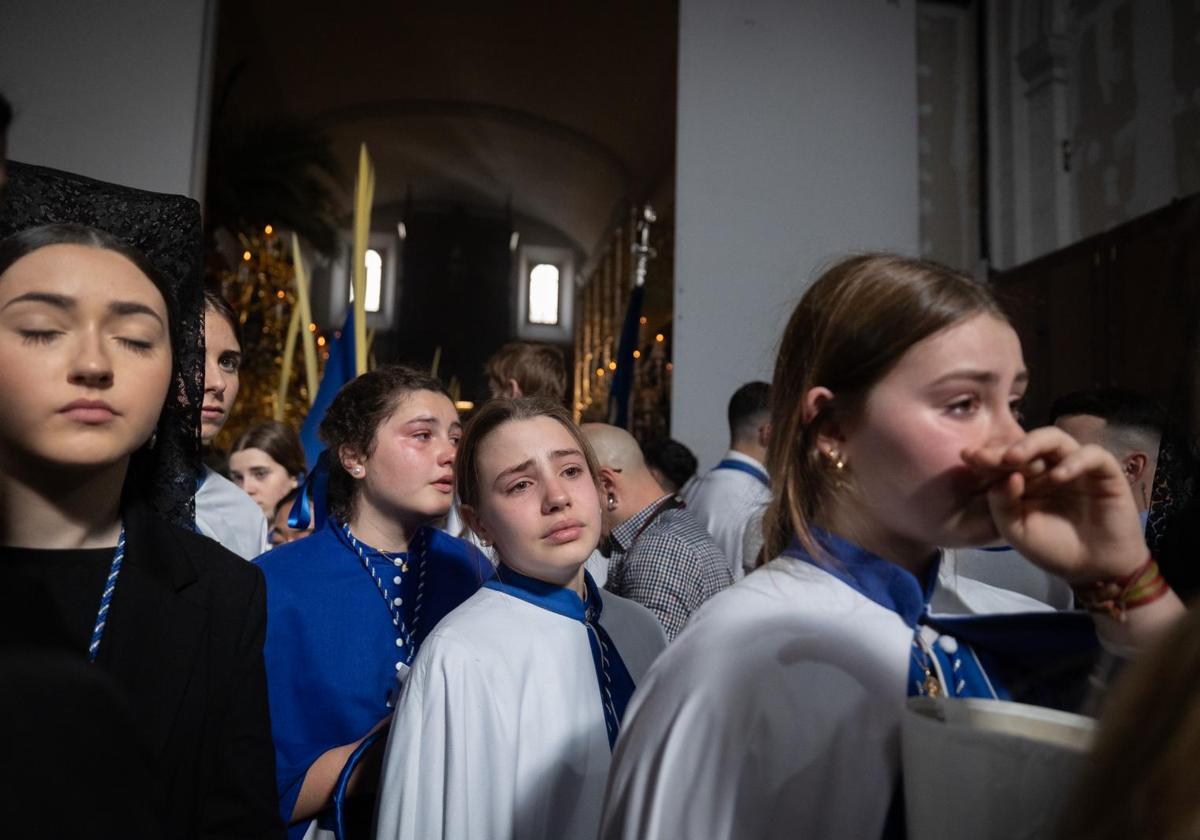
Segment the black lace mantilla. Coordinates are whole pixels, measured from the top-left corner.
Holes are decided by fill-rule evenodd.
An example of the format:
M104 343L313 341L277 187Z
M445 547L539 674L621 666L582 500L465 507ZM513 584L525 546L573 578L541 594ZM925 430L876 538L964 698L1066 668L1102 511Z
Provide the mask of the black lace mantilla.
M170 280L171 305L179 322L171 325L175 367L174 383L161 414L153 450L141 450L135 457L126 493L148 502L163 516L190 529L194 518L193 499L200 473L199 411L203 395L204 361L202 283L202 227L199 203L189 198L134 189L44 167L8 162L9 185L0 212L0 239L23 229L51 223L76 223L108 231L137 248Z

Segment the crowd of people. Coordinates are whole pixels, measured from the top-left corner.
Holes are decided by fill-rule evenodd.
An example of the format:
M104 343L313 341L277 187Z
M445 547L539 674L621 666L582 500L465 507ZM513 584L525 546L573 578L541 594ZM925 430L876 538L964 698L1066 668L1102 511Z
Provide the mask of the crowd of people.
M1113 389L1067 396L1054 405L1052 425L1026 430L1020 404L1029 379L1018 338L986 285L944 265L892 254L860 254L839 260L806 289L781 338L772 382L746 382L728 400L729 451L705 473L680 441L637 442L624 428L575 421L565 407L566 362L554 346L519 342L499 349L487 367L493 397L464 421L438 378L413 366L386 364L345 384L319 422L324 451L311 473L295 430L277 421L251 426L222 459L210 447L237 399L241 341L234 311L198 281L198 207L183 200L142 194L34 167L16 167L0 219L0 553L0 690L11 816L18 836L496 838L861 838L905 836L899 733L906 697L985 698L1084 710L1117 678L1093 760L1064 810L1062 836L1195 836L1200 810L1186 783L1200 675L1196 622L1179 597L1192 594L1188 442L1150 400Z

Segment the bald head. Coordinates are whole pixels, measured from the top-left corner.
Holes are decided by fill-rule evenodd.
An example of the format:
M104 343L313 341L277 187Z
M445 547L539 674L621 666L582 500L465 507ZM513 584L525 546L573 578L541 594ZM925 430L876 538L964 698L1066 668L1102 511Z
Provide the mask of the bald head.
M595 451L600 468L600 479L606 495L604 510L605 533L623 523L662 496L663 491L646 465L640 446L631 434L625 430L611 425L589 422L580 427Z
M600 466L628 473L638 470L647 470L641 449L636 440L628 431L612 425L597 423L585 423L580 428L593 446Z

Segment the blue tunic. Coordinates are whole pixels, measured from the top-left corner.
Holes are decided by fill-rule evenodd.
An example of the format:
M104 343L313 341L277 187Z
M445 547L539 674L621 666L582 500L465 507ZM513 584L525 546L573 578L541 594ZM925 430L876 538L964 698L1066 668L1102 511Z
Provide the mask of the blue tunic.
M256 560L266 578L268 620L265 656L281 815L289 822L304 778L311 764L327 750L358 740L390 713L399 689L397 674L410 661L415 650L437 623L495 574L491 565L473 545L432 528L422 528L415 535L406 554L386 555L363 544L364 553L390 601L396 598L412 642L400 646L392 614L376 582L363 567L358 552L339 523L330 518L322 529L307 538L274 549ZM308 826L306 820L289 829L290 838L301 838Z

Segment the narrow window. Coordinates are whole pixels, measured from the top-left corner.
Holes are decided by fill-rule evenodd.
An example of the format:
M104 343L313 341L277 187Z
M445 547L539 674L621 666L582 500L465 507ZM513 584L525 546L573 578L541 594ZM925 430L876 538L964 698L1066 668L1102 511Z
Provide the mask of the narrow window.
M532 268L529 275L528 290L528 319L531 324L554 325L559 324L559 270L557 266L549 263L539 263Z
M373 249L368 249L365 254L366 275L365 280L365 311L377 314L380 310L382 285L382 272L383 260L379 252ZM354 286L353 281L351 277L349 296L350 302L354 301Z

